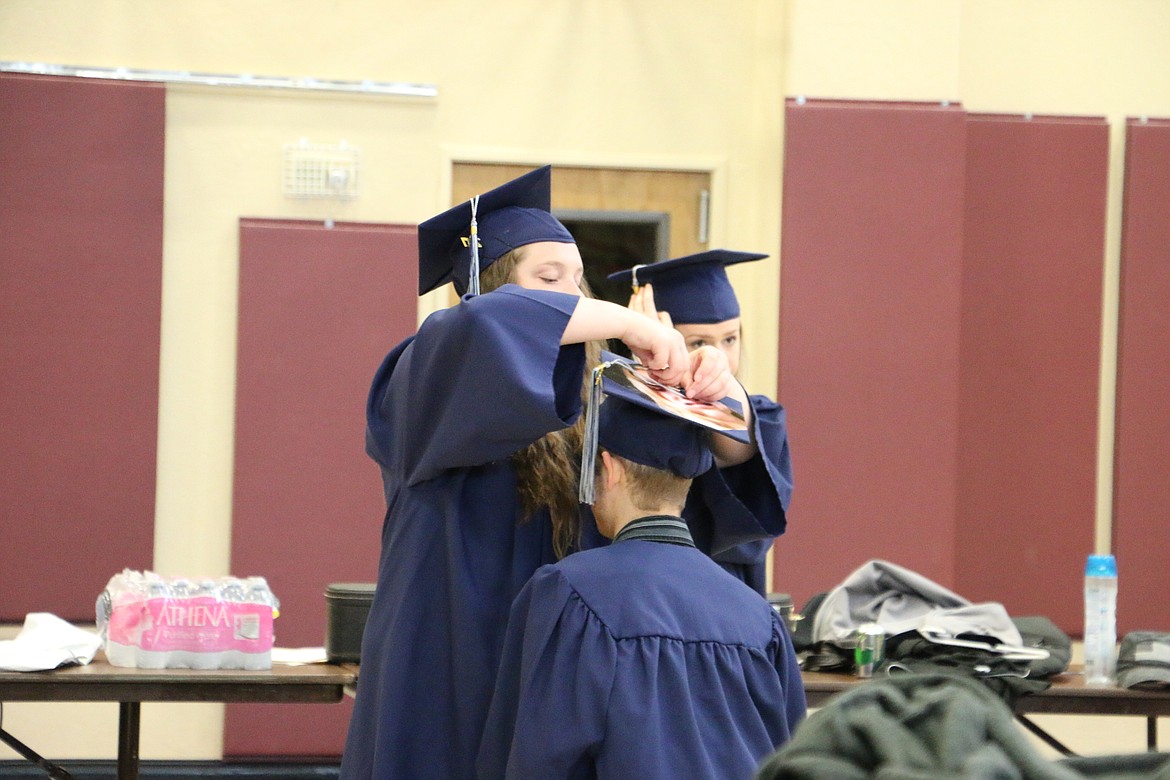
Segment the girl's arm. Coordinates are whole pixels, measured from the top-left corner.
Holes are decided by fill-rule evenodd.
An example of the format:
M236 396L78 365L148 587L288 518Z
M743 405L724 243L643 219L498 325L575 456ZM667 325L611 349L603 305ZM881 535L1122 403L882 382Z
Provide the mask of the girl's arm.
M649 368L655 379L668 385L679 386L689 381L690 363L683 337L671 327L622 306L598 299L580 298L561 338L561 345L616 338L626 344L637 359Z

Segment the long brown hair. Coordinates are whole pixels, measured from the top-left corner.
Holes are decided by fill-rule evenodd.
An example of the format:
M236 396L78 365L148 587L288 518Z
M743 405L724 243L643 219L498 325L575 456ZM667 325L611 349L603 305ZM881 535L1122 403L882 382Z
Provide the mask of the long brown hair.
M547 507L551 517L554 550L558 558L563 557L580 545L580 507L578 498L584 417L583 413L573 426L550 433L510 456L517 475L518 490L526 522L537 511ZM514 281L514 271L521 258L522 246L505 254L480 273L480 290L487 292ZM585 401L591 369L600 361L601 344L586 342L586 367L581 398ZM580 287L586 296L594 297L583 279Z

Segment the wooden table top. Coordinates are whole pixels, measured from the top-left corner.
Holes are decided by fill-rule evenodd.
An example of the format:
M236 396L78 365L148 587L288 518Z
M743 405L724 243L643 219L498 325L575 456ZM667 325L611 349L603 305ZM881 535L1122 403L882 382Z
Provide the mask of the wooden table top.
M251 671L247 670L138 669L112 666L101 655L89 664L38 672L0 672L0 701L124 701L319 702L340 701L347 686L352 686L356 680L356 668L351 665L321 664L292 665L274 664L270 670Z

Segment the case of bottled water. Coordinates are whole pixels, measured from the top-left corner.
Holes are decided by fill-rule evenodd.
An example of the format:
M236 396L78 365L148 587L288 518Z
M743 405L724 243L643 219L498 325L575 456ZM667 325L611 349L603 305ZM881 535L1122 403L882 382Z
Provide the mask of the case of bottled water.
M239 669L260 670L271 668L271 652L274 642L273 620L278 615L279 603L263 577L229 577L189 579L182 577L164 577L150 571L142 572L127 569L111 578L96 603L97 621L108 661L115 666L145 668Z

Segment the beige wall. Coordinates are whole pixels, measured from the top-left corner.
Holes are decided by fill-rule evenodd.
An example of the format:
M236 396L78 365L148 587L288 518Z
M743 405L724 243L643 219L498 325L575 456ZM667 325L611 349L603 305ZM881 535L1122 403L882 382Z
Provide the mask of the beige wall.
M756 392L775 393L783 96L962 101L970 110L1108 115L1116 130L1125 114L1170 115L1170 3L1163 0L692 0L530 0L405 2L401 0L204 0L180 4L133 0L5 0L0 3L0 60L435 84L437 99L404 99L174 87L168 93L162 349L155 567L162 572L229 572L238 216L284 217L415 223L447 204L450 162L456 159L712 170L712 245L771 252L771 260L734 270L749 330L749 384ZM362 149L360 196L349 203L289 200L280 196L281 146L305 138L318 144L345 141ZM113 756L112 708L78 707L79 730L61 735L61 705L8 705L4 726L48 755L86 757ZM160 712L145 706L142 757L218 758L222 709L213 705L173 705L169 714L176 737L151 727ZM1119 171L1114 169L1107 284L1104 395L1111 398L1111 345L1115 317ZM1103 451L1100 546L1108 546L1108 478ZM1109 438L1110 413L1102 413L1103 439Z

